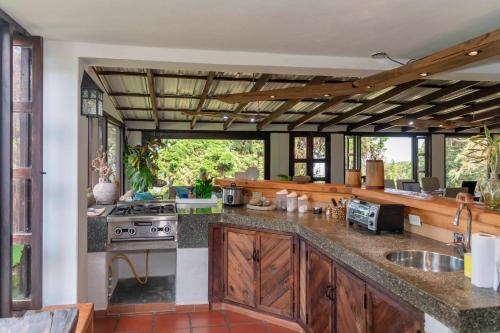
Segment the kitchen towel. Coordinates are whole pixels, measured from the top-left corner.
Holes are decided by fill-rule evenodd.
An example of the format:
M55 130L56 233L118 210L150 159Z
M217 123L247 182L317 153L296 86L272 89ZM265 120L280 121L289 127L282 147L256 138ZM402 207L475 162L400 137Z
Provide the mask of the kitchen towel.
M495 253L493 273L493 282L494 280L493 287L496 291L497 290L499 286L499 276L497 267L499 266L500 258L500 236L496 236L495 239Z
M471 247L472 249L472 283L474 286L486 288L493 288L493 283L495 259L495 249L496 237L490 234L476 233L472 235Z

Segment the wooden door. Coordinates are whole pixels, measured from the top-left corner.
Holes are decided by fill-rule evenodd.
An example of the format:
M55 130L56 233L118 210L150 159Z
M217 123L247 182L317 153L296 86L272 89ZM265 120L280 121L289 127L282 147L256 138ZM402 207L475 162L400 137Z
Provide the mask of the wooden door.
M423 313L407 304L403 304L394 300L392 298L368 285L367 287L367 325L369 333L423 333Z
M309 246L308 251L307 288L308 308L307 325L313 333L331 333L334 326L334 302L328 297L328 293L334 287L333 282L334 273L332 263L330 259Z
M258 267L257 300L257 307L266 312L272 313L290 318L293 317L294 303L294 265L293 238L288 235L284 235L259 232L256 258Z
M255 307L256 301L256 265L254 260L256 248L256 231L229 228L225 228L224 232L225 246L224 257L225 267L225 299L234 302L253 307Z
M365 282L342 268L336 267L336 313L337 333L366 333L366 325Z

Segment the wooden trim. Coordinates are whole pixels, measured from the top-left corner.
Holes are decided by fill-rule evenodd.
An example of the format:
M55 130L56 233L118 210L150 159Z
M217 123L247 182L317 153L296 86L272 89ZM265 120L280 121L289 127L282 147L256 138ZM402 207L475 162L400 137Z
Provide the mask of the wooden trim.
M294 177L294 170L295 163L306 163L307 175L311 176L312 181L324 181L329 184L331 176L330 170L331 168L330 139L330 135L326 133L293 132L290 133L289 142L290 159L289 160L289 175ZM307 139L306 159L296 159L294 154L295 142L295 137L306 137ZM321 159L314 159L312 153L313 155L313 139L316 137L325 137L325 158ZM313 167L314 163L325 163L325 178L321 177L313 178Z
M339 104L344 102L349 96L339 96L333 98L329 101L322 104L318 106L314 109L310 111L306 114L296 121L293 122L288 126L288 130L291 131L300 126L306 123L311 119L321 114L325 111Z
M158 128L158 109L157 111L158 105L156 95L156 90L154 78L152 69L147 69L147 84L149 92L150 103L152 108L152 114L155 126L155 128Z
M209 92L215 76L215 72L211 71L209 73L204 86L201 96L199 100L198 105L195 111L196 113L200 113L202 109ZM190 126L191 130L195 127L197 119L198 116L194 116L191 122Z
M11 110L12 96L12 39L10 31L10 25L0 20L0 67L1 65L0 77L1 84L0 103L0 191L0 232L0 317L9 317L11 313L11 253L12 245L11 241L12 225L12 202L11 191L12 139L11 128L12 114Z

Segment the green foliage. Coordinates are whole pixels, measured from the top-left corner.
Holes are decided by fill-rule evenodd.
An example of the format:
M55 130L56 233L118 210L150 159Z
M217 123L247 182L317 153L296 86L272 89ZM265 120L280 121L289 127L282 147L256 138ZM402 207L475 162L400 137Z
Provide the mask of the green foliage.
M384 177L387 179L409 179L413 178L412 173L412 161L404 161L396 162L392 160L390 161L383 157L387 150L386 143L389 139L389 137L363 137L361 141L361 165L362 175L366 174L365 169L366 168L365 161L368 159L379 159L384 161Z
M159 140L151 140L142 145L132 146L127 143L125 144L124 157L126 171L128 178L130 187L137 192L143 192L153 187L158 178L158 169L157 161L159 157L159 151L163 146L163 142Z
M195 196L198 198L210 198L212 193L213 188L212 181L213 183L213 178L209 178L207 172L208 171L204 168L203 167L200 171L200 178L195 181Z
M487 163L471 157L469 157L476 154L478 150L477 140L465 137L446 137L446 159L445 163L446 169L446 187L457 187L461 186L461 182L465 180L473 180L480 181L484 180L487 175Z
M292 177L288 175L283 174L279 174L277 175L276 175L280 180L285 181L292 181L293 177Z
M186 185L193 185L198 177L199 172L202 168L206 170L208 178L233 178L236 171L245 171L248 167L255 166L260 170L260 178L263 178L264 166L264 145L262 141L258 140L223 140L201 139L162 139L163 146L159 151L159 157L156 164L158 165L158 177L166 180L171 185L179 186Z

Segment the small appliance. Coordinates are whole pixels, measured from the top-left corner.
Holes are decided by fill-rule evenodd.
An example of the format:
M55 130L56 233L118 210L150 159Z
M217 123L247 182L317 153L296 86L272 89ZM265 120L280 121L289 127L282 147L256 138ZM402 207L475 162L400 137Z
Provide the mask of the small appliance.
M347 210L347 220L349 225L356 224L366 228L375 234L380 234L381 231L386 231L398 233L403 233L404 229L404 205L392 204L381 204L359 200L360 199L354 199L349 202Z
M223 204L226 206L242 206L244 203L244 188L240 186L238 186L234 183L233 182L230 186L226 186L222 188L223 190Z

